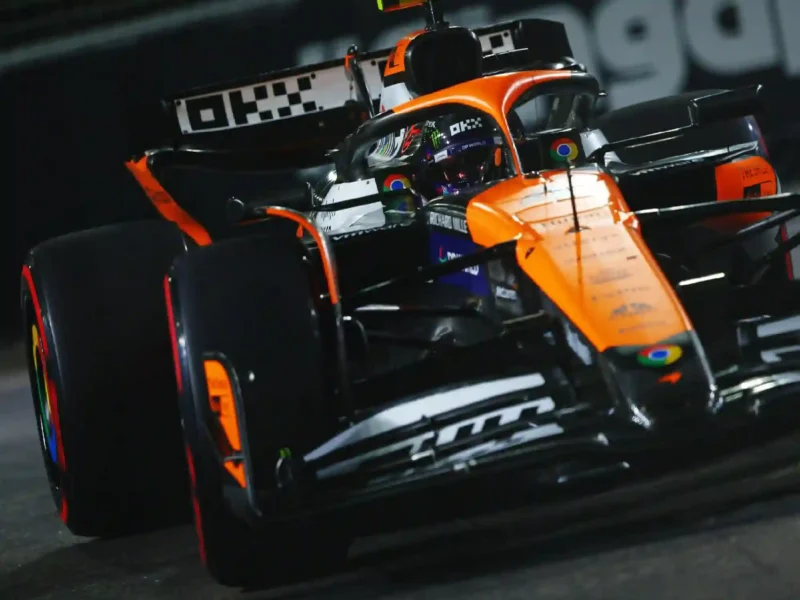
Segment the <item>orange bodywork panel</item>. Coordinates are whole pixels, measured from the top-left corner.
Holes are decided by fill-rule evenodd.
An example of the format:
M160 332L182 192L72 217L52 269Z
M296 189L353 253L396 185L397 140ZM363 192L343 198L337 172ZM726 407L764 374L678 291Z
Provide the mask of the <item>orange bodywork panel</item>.
M416 38L424 32L424 30L420 30L411 33L400 40L394 48L388 58L384 71L384 77L397 75L405 72L405 57L409 44Z
M759 156L755 156L737 160L717 166L715 172L718 200L736 200L744 198L777 194L777 179L774 169L766 159Z
M211 237L205 228L183 209L182 209L151 172L147 163L147 155L137 161L129 160L125 164L145 192L152 203L158 211L165 219L175 223L182 231L199 245L207 245L211 243Z
M320 255L322 262L327 285L329 290L330 300L333 305L339 304L340 300L339 290L336 277L335 266L330 258L324 251L324 245L320 233L316 228L309 226L307 222L292 211L285 210L275 207L271 207L266 210L266 215L284 218L296 222L298 225L297 236L301 238L303 231L307 231L312 237L320 250Z
M601 352L615 346L652 345L693 328L672 288L640 233L637 221L630 211L613 179L595 167L585 167L573 170L572 177L581 231L575 233L567 174L563 171L544 172L542 176L519 177L500 183L474 198L467 207L467 222L474 241L480 246L490 246L518 238L517 261L521 268Z
M224 366L217 360L204 360L204 368L207 385L209 406L216 417L231 449L237 453L241 451L241 444L238 420L236 412L233 387L228 373ZM226 460L224 467L242 487L246 486L243 462L234 463Z
M517 176L496 185L472 199L467 208L467 222L474 241L483 248L518 238L517 258L522 269L583 333L599 351L616 346L648 346L694 329L674 291L640 233L638 222L630 210L614 180L595 166L573 170L573 181L581 230L575 233L566 171L551 171L538 176ZM506 139L512 139L506 115L521 95L535 85L572 77L570 72L541 70L498 74L463 83L407 102L393 109L402 114L436 106L455 103L474 108L491 116L501 128ZM777 181L774 171L767 161L758 156L735 161L718 167L716 172L718 200L730 200L776 193ZM714 220L735 227L763 218L764 213ZM522 171L518 153L513 143L510 147L517 173Z
M717 166L715 170L715 176L718 201L729 201L777 194L777 176L771 164L764 157L756 156L737 160ZM761 220L770 215L769 212L725 216L708 221L714 227L724 231L734 231Z

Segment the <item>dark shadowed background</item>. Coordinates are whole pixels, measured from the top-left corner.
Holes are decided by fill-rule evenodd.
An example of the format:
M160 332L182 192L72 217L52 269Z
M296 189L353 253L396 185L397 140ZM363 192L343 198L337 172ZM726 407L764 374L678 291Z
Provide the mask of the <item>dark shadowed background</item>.
M380 15L372 0L267 0L177 1L131 0L114 4L113 11L107 2L73 2L59 13L53 0L0 3L0 137L8 151L0 167L5 192L0 200L0 337L10 341L20 330L17 302L19 268L26 249L51 236L112 222L156 216L122 163L140 145L159 141L148 117L162 95L219 80L341 56L351 42L371 50L389 46L420 19L414 12ZM799 0L574 0L570 1L508 0L494 3L464 0L442 1L450 22L472 26L520 17L544 17L565 21L576 57L599 75L615 107L689 89L732 87L761 82L767 86L768 112L761 125L784 182L795 178L800 156L795 149L800 132L797 98L800 94L800 37L792 32L800 21ZM241 180L207 175L189 189L197 203L215 205L242 188L268 194L281 180L249 177Z

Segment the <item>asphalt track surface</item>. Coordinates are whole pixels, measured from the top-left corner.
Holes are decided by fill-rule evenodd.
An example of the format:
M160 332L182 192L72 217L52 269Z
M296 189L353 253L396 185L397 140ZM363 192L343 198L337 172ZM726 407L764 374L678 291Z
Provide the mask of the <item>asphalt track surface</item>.
M200 566L193 533L187 526L128 539L107 541L85 540L73 537L55 516L38 448L30 397L22 376L0 378L0 600L139 600L195 599L199 600L336 599L504 599L545 600L632 599L796 600L800 595L800 495L787 494L722 512L700 512L666 522L661 518L604 532L562 533L542 539L527 522L525 512L357 541L351 556L351 565L343 574L305 585L262 592L242 592L213 585Z

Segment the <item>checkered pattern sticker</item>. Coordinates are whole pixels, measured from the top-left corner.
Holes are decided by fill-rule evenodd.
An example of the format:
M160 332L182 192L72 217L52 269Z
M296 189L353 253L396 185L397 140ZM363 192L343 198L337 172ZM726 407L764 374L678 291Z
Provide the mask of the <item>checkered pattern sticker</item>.
M491 34L483 35L479 37L483 51L495 53L510 51L515 49L510 29Z
M471 118L452 124L450 128L450 135L454 136L476 129L480 128L484 125L480 117L474 117L476 118Z
M315 71L311 67L308 71L287 78L268 80L247 86L176 100L176 111L181 131L186 134L214 131L260 124L274 120L300 116L341 105L352 97L343 65Z
M342 65L316 69L313 65L304 71L289 77L270 79L266 76L264 81L245 86L175 100L176 113L181 131L185 134L203 133L256 125L279 119L286 119L339 107L355 97ZM364 60L361 64L372 101L377 105L380 101L383 84L383 74L390 51L386 50L370 60ZM510 32L500 32L479 37L484 50L497 52L514 49Z

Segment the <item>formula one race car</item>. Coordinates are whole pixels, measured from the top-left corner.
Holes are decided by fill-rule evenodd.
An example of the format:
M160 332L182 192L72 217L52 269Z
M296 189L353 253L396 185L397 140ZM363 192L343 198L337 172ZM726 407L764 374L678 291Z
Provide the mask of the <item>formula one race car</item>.
M581 490L586 482L617 486L744 449L798 429L800 298L793 258L800 198L781 191L757 125L761 88L694 92L596 115L602 89L572 57L563 25L545 20L524 20L473 30L448 25L434 2L383 0L382 10L423 5L428 27L401 40L393 51L361 54L353 47L346 58L183 94L166 103L174 127L163 146L132 159L127 165L165 220L109 226L45 242L31 251L23 270L22 290L32 385L47 474L63 521L76 535L119 535L176 522L191 505L204 562L217 581L235 586L284 581L337 565L372 514L382 527L444 497L452 512L481 492L494 491L493 506L508 498L506 482L520 482L542 502ZM165 190L155 174L177 165L236 170L330 166L329 174L283 205L232 198L225 203L226 219L203 223Z

